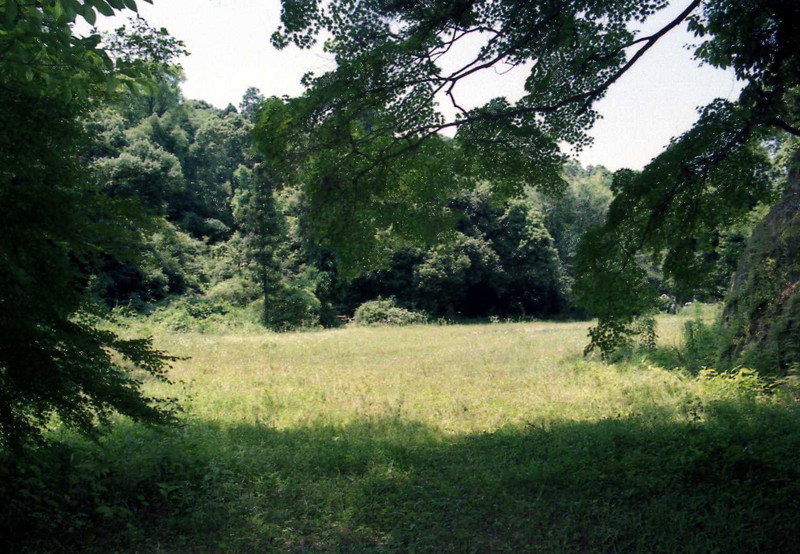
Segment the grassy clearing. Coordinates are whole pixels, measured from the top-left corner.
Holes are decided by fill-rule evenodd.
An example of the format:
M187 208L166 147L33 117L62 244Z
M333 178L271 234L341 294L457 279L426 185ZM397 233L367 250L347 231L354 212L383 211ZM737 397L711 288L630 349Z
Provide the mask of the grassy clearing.
M341 425L364 419L393 418L432 425L445 434L490 432L506 425L535 425L556 420L590 421L632 414L643 403L672 404L683 401L675 391L683 380L677 373L653 368L646 370L636 364L608 367L583 359L581 353L586 341L587 323L518 323L510 324L351 328L328 331L284 334L228 335L179 334L159 336L159 347L189 360L178 362L170 374L185 386L189 399L183 401L193 417L218 422L265 426L281 430L306 425ZM678 318L666 320L666 341L676 340ZM175 392L156 388L157 393Z
M184 427L168 431L149 430L122 421L100 446L67 436L73 450L53 448L41 453L32 466L6 504L6 536L37 532L38 540L26 540L36 550L172 552L363 551L543 552L630 551L792 551L800 525L800 485L796 461L800 440L800 419L791 398L765 395L759 378L744 373L733 376L693 375L654 366L643 360L608 366L581 357L588 325L584 323L507 323L503 324L366 328L286 334L157 334L158 346L187 359L176 363L172 375L180 384L168 390L151 383L153 393L179 393L186 408ZM662 342L676 346L684 317L662 318Z

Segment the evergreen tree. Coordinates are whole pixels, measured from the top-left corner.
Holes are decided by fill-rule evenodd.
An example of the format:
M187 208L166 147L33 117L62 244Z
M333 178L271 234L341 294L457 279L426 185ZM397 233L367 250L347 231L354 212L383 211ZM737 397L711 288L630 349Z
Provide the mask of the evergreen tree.
M273 297L279 287L281 278L280 267L276 254L284 229L282 218L277 206L275 196L275 183L262 163L251 169L241 166L235 172L236 192L233 203L233 213L240 232L239 244L247 264L246 268L260 288L264 300L261 318L264 325L270 325L274 320L270 311Z

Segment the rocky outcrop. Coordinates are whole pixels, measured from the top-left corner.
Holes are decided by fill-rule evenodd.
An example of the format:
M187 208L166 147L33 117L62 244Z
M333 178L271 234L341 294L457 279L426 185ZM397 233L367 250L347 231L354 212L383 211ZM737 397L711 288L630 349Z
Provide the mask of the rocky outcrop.
M735 274L723 314L723 331L728 334L725 341L729 348L722 354L724 362L754 368L766 375L784 376L787 372L800 370L800 151L795 155L785 190L781 199L757 226Z

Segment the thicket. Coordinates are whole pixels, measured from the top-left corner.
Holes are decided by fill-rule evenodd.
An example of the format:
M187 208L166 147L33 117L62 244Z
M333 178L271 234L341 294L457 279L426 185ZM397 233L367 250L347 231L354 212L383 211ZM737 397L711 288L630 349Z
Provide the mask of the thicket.
M394 246L385 263L352 280L340 271L339 255L309 233L309 201L299 189L281 184L252 147L252 122L265 100L255 88L247 91L238 110L232 106L221 110L199 101L183 100L180 91L180 72L176 69L164 74L154 95L145 99L132 96L94 112L84 119L84 127L97 139L85 150L96 182L113 196L135 201L161 222L141 246L136 265L109 256L91 284L91 291L109 307L126 306L139 313L163 314L165 303L187 312L183 323L171 322L172 327L190 326L198 318L196 305L206 302L209 315L222 316L240 307L259 312L262 323L276 330L316 324L334 326L365 302L392 295L403 307L440 316L473 317L524 315L551 315L570 310L570 264L578 238L586 227L602 222L609 199L610 174L602 168L569 167L565 175L568 184L561 195L549 199L535 194L513 201L497 201L490 182L463 188L449 200L448 207L455 215L451 231L445 231L427 246Z
M97 183L113 196L136 201L161 223L139 246L138 262L131 263L108 255L91 283L91 292L110 308L122 306L166 320L171 328L213 328L220 320L257 317L268 328L279 330L318 325L335 326L352 316L359 305L383 297L392 297L404 309L450 318L582 315L572 305L571 284L577 245L584 231L602 224L611 198L611 173L603 168L566 164L558 194L547 195L531 190L515 200L502 200L492 181L456 186L446 205L452 225L425 243L387 242L385 259L364 269L356 278L342 270L341 255L313 234L309 218L313 208L301 187L284 184L253 147L253 122L271 104L254 87L247 90L239 107L215 108L201 101L185 100L180 93L181 73L176 67L162 75L157 87L149 97L130 96L88 114L82 125L96 139L84 151ZM695 294L707 300L720 299L738 254L739 233L707 248L716 279ZM661 281L657 264L651 263L654 281ZM665 294L674 294L666 281L659 289ZM209 316L198 315L202 303Z
M406 325L424 323L429 319L427 315L423 313L410 311L397 305L393 298L367 301L360 305L354 312L353 322L357 325L369 326L372 325Z

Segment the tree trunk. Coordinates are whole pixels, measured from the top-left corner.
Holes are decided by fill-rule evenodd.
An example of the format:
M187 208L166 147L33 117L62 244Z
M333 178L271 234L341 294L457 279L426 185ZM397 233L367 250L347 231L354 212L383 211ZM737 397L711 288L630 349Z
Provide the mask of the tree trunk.
M795 155L782 198L756 227L734 277L723 314L723 328L728 334L725 338L727 347L723 355L724 362L754 368L767 375L782 376L793 370L800 370L800 150Z

